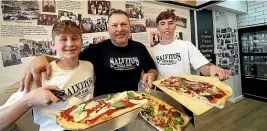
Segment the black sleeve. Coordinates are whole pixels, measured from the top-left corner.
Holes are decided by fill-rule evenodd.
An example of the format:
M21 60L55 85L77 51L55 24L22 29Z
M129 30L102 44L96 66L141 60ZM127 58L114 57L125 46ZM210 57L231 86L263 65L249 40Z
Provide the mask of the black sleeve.
M96 45L91 44L88 46L80 52L79 57L80 60L84 60L89 61L93 63L95 59L96 58L93 58L97 56L93 54L97 53L96 52Z
M145 73L151 69L155 69L156 71L156 66L151 56L145 46L142 44L143 50L144 54L143 52L144 56L144 65L143 69Z

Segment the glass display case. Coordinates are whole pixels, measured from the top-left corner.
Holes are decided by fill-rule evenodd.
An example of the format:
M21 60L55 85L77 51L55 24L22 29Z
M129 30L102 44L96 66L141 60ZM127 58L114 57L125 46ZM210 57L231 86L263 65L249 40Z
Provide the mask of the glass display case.
M240 29L238 30L240 50L241 69L242 87L243 93L245 96L249 96L254 98L258 98L263 100L267 100L267 26L258 26L256 27L252 27Z

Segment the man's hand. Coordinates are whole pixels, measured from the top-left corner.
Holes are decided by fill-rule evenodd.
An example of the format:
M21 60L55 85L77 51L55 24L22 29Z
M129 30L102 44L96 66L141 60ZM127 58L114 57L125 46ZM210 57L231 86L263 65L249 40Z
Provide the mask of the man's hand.
M222 80L226 80L230 78L231 72L230 70L226 70L221 68L214 65L211 65L210 68L210 76L213 76L218 75L219 79Z
M155 77L153 73L145 73L144 75L143 73L142 84L143 89L144 88L148 87L144 84L148 84L149 88L152 88L153 86L152 82L155 80Z
M41 74L42 72L46 72L46 79L50 79L49 78L51 74L51 67L49 62L46 57L47 56L38 56L40 57L36 57L28 67L25 72L22 79L21 78L20 85L20 89L18 90L22 91L25 90L26 92L30 91L31 86L33 81L34 81L38 88L42 86L41 79Z
M31 106L46 105L44 106L49 105L54 102L55 103L60 101L60 99L55 96L51 91L52 90L56 90L60 91L60 89L55 86L44 86L46 87L42 87L35 90L26 94L23 98L27 103L28 106L33 107Z

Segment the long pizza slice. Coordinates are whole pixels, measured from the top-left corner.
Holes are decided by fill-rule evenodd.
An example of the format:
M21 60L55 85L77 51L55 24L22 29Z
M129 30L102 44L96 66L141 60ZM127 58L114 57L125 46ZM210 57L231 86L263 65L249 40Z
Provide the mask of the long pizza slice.
M145 120L160 131L182 131L184 127L188 124L189 120L189 117L185 114L174 108L165 102L149 94L143 93L142 92L143 97L144 97L149 101L148 104L145 105L141 107L141 111L140 114Z
M213 106L215 106L219 108L223 108L226 103L228 98L232 95L232 90L229 86L218 80L217 79L200 76L191 76L187 75L189 76L182 76L184 77L178 76L172 76L166 79L160 81L158 85L155 86L158 86L165 87L169 89L179 93L202 101Z
M57 115L57 124L68 130L81 130L89 128L96 125L114 118L128 112L140 107L148 102L147 99L146 99L139 94L133 91L126 91L124 92L118 93L112 96L113 97L108 96L108 97L95 100L89 103L84 103L77 106L74 106L65 110L60 111Z

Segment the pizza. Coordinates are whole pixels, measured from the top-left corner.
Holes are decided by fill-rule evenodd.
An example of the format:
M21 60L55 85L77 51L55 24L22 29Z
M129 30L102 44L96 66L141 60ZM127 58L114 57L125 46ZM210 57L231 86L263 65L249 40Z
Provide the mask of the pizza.
M214 106L221 108L223 108L226 103L228 98L230 98L231 94L231 92L230 87L225 84L212 78L208 78L203 76L194 76L192 74L192 77L171 76L170 77L166 79L160 80L159 85L159 86L168 88L169 89L184 95L197 99ZM206 80L206 79L210 79L211 80ZM199 79L202 78L203 77L203 79Z
M165 102L149 94L143 93L142 92L143 97L144 97L149 101L148 104L145 105L141 107L141 111L140 114L145 120L160 131L182 131L184 127L188 124L190 119L189 118L186 114L182 113L178 110L169 105Z
M61 110L57 115L56 118L57 124L61 126L67 130L81 130L86 129L101 123L112 119L118 116L133 110L140 107L148 102L142 95L137 93L133 91L126 91L124 92L118 93L112 96L112 98L109 94L106 98L97 99L89 103L83 103L79 105L74 106L65 110Z

